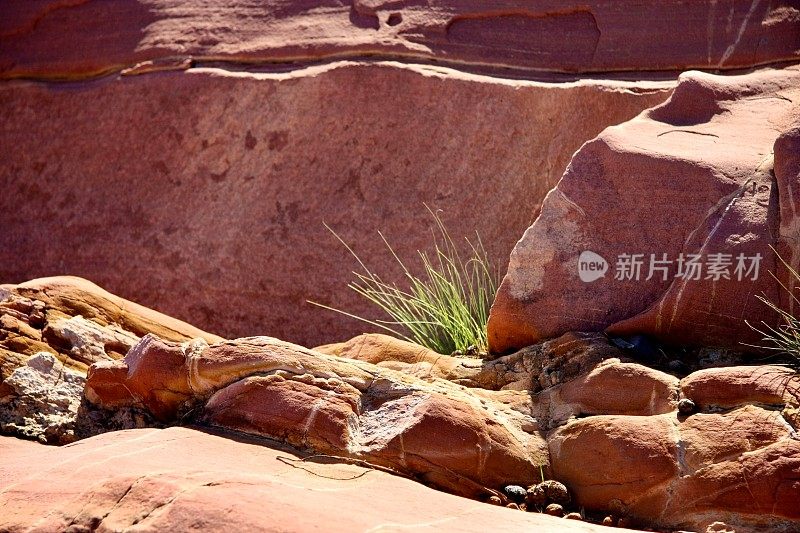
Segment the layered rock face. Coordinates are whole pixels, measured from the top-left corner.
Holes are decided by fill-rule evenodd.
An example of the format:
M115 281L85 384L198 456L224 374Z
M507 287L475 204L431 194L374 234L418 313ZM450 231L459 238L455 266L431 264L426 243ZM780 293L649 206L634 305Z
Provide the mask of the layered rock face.
M792 0L764 2L736 0L728 3L667 1L631 3L620 0L565 1L477 0L442 0L419 2L412 0L368 0L309 2L227 0L210 4L193 0L156 0L81 2L41 0L12 6L0 24L0 76L66 78L98 74L152 60L145 68L179 68L188 61L263 62L291 62L359 56L441 61L484 68L511 68L524 71L590 72L740 68L797 58L800 47L800 11Z
M671 82L611 82L539 83L474 76L439 68L380 63L342 63L277 74L234 73L212 69L195 69L67 85L9 82L0 85L0 143L15 147L0 163L0 279L19 282L34 276L71 273L92 279L110 290L228 337L267 334L311 346L348 338L363 331L361 324L309 305L309 299L369 316L371 308L345 287L358 265L322 223L326 222L381 275L399 280L400 272L376 232L382 231L401 257L414 261L417 250L429 248L431 219L423 204L443 209L442 218L456 239L479 232L496 264L503 264L519 234L531 223L544 195L555 183L575 149L608 125L623 121L668 97Z
M790 299L777 280L787 285L791 277L776 256L775 248L794 270L799 266L797 207L800 197L796 144L800 107L800 69L794 68L727 77L685 72L669 101L605 132L577 151L561 181L544 202L541 214L512 252L508 271L492 308L488 329L492 351L510 351L571 330L606 331L620 335L648 334L673 344L740 346L740 342L759 340L744 321L775 323L775 314L754 296L759 294L790 309Z

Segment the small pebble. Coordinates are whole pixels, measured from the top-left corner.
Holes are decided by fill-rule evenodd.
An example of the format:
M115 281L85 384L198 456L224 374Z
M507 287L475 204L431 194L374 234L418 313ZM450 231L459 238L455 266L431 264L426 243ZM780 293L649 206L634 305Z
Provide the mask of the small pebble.
M678 402L678 410L683 414L692 414L695 410L695 404L692 400L684 398Z
M602 525L610 527L613 527L615 524L614 518L610 516L606 516L602 521Z
M520 510L520 508L517 504L512 502L512 503L507 504L506 507L511 509Z
M578 520L582 522L583 518L580 513L576 512L570 512L564 516L565 519Z
M498 506L502 505L502 501L500 497L495 495L493 495L488 499L488 503L492 505L496 505Z
M520 503L524 502L527 496L527 492L526 489L518 485L509 485L504 488L505 495L513 502Z
M570 502L570 495L565 485L555 480L546 480L539 484L543 489L547 497L548 501L564 505Z
M608 506L608 510L613 514L617 516L624 516L627 512L627 506L619 499L615 498L615 499L610 500Z
M679 360L670 360L667 366L669 370L674 373L683 374L688 374L690 369L686 364Z
M554 503L547 506L545 510L545 514L558 517L562 517L564 513L563 506Z

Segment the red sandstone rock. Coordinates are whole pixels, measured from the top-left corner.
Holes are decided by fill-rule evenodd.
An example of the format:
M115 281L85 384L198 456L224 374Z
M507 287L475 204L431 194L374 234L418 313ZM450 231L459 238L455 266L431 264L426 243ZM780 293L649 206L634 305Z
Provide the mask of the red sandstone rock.
M416 250L429 248L432 221L422 203L444 210L441 217L457 240L479 231L490 255L500 266L576 149L607 126L627 119L667 98L673 82L582 81L574 83L541 83L476 76L436 67L350 62L308 68L284 74L250 74L203 69L106 79L74 86L9 81L0 85L0 144L15 147L0 162L0 281L17 282L57 272L85 276L117 294L227 337L266 334L310 346L346 339L364 332L364 324L307 304L309 299L375 318L375 309L346 287L358 265L322 224L327 221L383 277L400 281L402 274L376 232L382 231L400 256L415 264ZM69 136L42 135L44 124L55 124Z
M29 356L39 352L51 352L68 367L84 372L91 363L100 360L121 358L144 334L153 333L167 340L184 341L199 337L214 343L223 339L185 323L114 295L84 279L66 276L31 280L17 285L0 285L0 383L15 368L22 365Z
M323 354L263 336L211 345L200 342L177 344L147 336L130 351L124 361L101 361L89 368L85 397L95 405L109 409L125 406L144 408L166 424L184 420L200 420L205 424L265 436L321 453L369 461L457 494L486 499L507 484L529 484L538 475L540 465L547 469L545 445L530 414L518 410L501 399L494 400L489 390L479 395L445 380L425 381L364 362Z
M799 403L791 371L779 366L718 368L695 372L682 380L643 366L609 357L575 377L564 372L562 381L539 392L464 388L439 377L415 378L379 365L390 354L393 359L411 361L427 353L423 348L364 337L331 349L341 355L329 355L261 336L208 345L202 342L176 344L147 336L121 361L101 361L91 366L85 396L94 403L111 409L129 406L145 408L165 422L192 421L274 439L318 453L365 461L457 494L487 499L509 484L530 485L539 475L539 463L548 476L567 485L576 507L625 517L625 522L659 527L701 530L717 521L745 530L792 530L800 521L796 504L800 495L797 473L800 463L795 412ZM613 353L600 339L573 334L542 349L538 360L530 348L517 371L529 373L528 383L543 360L554 362L560 352L563 365L591 361L592 355ZM696 410L692 415L677 415L678 395L695 400ZM509 356L488 362L480 371L484 381L492 370L500 374ZM348 346L377 364L341 356Z
M771 366L709 369L693 373L681 381L681 393L696 400L699 412L678 418L675 406L678 385L676 379L660 379L655 371L633 364L620 364L610 359L587 376L541 393L534 406L541 427L556 427L547 436L553 476L567 485L579 507L628 516L633 523L662 527L702 530L717 520L745 531L791 531L798 527L800 492L800 443L797 432L797 420L789 416L799 399L789 369ZM651 406L625 415L614 414L625 408L624 398L632 398L631 407L640 403L635 397L646 398L648 390L652 391ZM579 399L587 405L567 403L568 392L579 392ZM618 378L638 372L639 378L622 385ZM583 418L567 420L570 415ZM580 384L590 384L584 391Z
M381 334L364 334L342 343L316 347L315 351L376 364L381 367L394 370L426 380L444 379L465 386L496 390L504 389L527 390L531 379L530 368L533 364L533 357L521 352L510 356L487 361L476 357L466 357L443 355L416 344Z
M800 404L800 376L785 366L755 366L729 367L705 369L691 374L681 381L681 394L703 408L715 407L728 408L746 403L755 403L772 405L788 403L795 405Z
M242 63L307 61L364 56L442 62L483 68L565 72L684 70L688 68L729 69L797 59L800 46L798 8L792 1L763 3L738 0L724 5L713 2L652 1L633 4L620 0L584 2L499 0L491 3L478 0L444 0L432 4L410 1L362 0L324 3L264 1L256 5L244 0L225 0L211 5L194 0L73 2L48 0L14 3L6 7L0 27L0 74L4 77L76 78L136 66L134 72L183 67L185 60Z
M0 530L13 533L31 530L51 532L73 529L169 531L308 531L316 529L334 532L366 531L376 529L419 528L429 524L438 530L470 532L539 530L561 532L601 532L601 527L530 513L516 512L438 492L413 481L361 466L311 460L302 462L303 455L288 449L274 447L272 442L182 428L137 430L104 434L60 449L0 436Z
M781 71L768 71L728 77L686 72L669 101L620 126L612 127L578 150L559 185L547 195L541 214L512 252L508 271L493 306L489 323L490 346L494 352L506 352L570 330L604 330L619 335L647 333L672 344L739 346L741 341L758 341L758 336L743 321L775 323L775 315L753 295L764 293L770 300L779 301L779 287L768 271L784 276L786 271L779 271L771 245L783 245L794 262L798 256L796 222L785 213L792 213L800 199L790 133L785 136L772 157L775 140L799 120L800 70L794 67ZM608 272L593 281L581 281L578 269L579 256L589 250L607 260ZM680 255L699 254L703 266L698 278L677 276ZM641 271L616 269L624 254L641 254ZM659 259L667 258L666 272L650 268L650 258ZM761 256L757 277L746 272L755 256ZM709 268L715 257L721 262L723 275L716 275ZM740 253L745 269L736 272Z
M0 432L53 443L64 443L102 431L123 427L141 427L140 417L117 413L109 420L96 419L86 408L80 408L87 366L95 362L119 359L147 333L155 333L168 339L182 342L200 336L212 342L223 340L177 320L111 294L86 280L72 277L54 277L29 281L18 285L0 285ZM110 406L120 407L129 404L130 391L123 388L104 391ZM149 394L160 395L164 391L148 391Z

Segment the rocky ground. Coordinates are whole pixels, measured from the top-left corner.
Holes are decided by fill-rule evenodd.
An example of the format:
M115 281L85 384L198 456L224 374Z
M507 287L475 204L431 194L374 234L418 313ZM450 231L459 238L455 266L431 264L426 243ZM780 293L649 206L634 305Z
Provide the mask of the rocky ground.
M780 365L728 366L737 360L721 352L695 370L684 364L683 378L637 363L640 353L619 348L603 334L570 334L493 360L448 356L382 335L369 335L312 350L264 336L224 341L115 297L77 278L51 278L3 288L2 319L4 390L0 408L3 433L61 444L88 437L61 449L43 448L4 436L4 456L14 458L0 469L0 505L13 510L0 524L6 530L23 530L35 520L47 531L75 527L156 529L165 523L180 527L191 521L213 527L230 502L237 501L233 523L246 528L263 504L256 494L271 493L276 482L292 488L269 497L270 505L330 505L331 492L347 491L350 506L375 495L372 482L391 493L396 482L403 487L395 502L426 501L412 516L385 513L379 505L341 528L428 522L427 509L444 508L437 520L453 520L452 528L477 527L494 516L489 503L532 512L504 511L509 528L515 524L581 530L579 525L546 522L540 511L627 526L701 530L719 522L737 530L793 531L800 521L800 439L800 377ZM69 340L44 333L53 327L42 315L83 324ZM465 507L468 500L429 499L422 484L485 503L484 507ZM562 482L567 495L540 495L542 478ZM122 335L133 344L125 356L110 348ZM39 339L34 356L8 346L28 346ZM98 354L85 373L84 353ZM301 486L315 496L291 496ZM178 426L194 429L130 430ZM389 472L399 478L385 484L381 481ZM75 485L75 475L92 482ZM289 510L275 520L292 520ZM247 485L245 502L238 494Z

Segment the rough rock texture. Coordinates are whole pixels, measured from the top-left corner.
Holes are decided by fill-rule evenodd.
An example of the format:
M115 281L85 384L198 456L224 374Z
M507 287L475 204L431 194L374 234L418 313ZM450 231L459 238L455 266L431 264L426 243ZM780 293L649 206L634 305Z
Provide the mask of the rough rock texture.
M558 186L548 194L539 217L512 251L509 268L492 309L489 328L491 350L502 353L572 330L604 330L619 335L646 333L673 344L734 346L760 337L747 327L743 320L776 322L774 314L754 296L762 293L777 303L783 297L769 271L786 280L786 269L779 269L771 245L777 245L797 269L799 257L796 208L800 199L794 129L800 117L800 69L793 67L778 71L762 71L729 78L694 72L682 74L677 89L667 102L626 123L608 129L578 150ZM597 279L581 281L578 258L588 250L607 262L607 272ZM684 259L699 254L699 275L683 264L684 277L678 277L681 253ZM628 265L641 260L640 270L616 268L625 261L628 253ZM747 272L758 253L761 258L757 271Z
M475 532L510 531L603 532L600 526L496 507L432 490L418 483L366 467L309 459L293 450L275 447L275 443L229 434L214 434L187 428L127 430L99 436L57 449L11 438L0 438L0 530L11 532L36 531L119 531L123 530L150 531L279 531L304 532L321 528L329 532L426 530Z
M360 56L438 61L475 67L568 72L682 70L689 68L738 68L797 58L800 50L800 10L792 0L766 2L737 0L721 4L714 1L683 2L676 0L632 3L621 0L594 0L583 3L559 0L522 1L518 0L438 0L430 3L411 0L372 0L301 2L227 0L210 4L196 0L87 1L41 0L13 3L6 8L0 27L0 74L4 77L36 77L69 78L96 75L136 64L131 73L184 68L190 60L250 63L303 61Z
M536 430L535 420L504 402L507 394L494 397L489 390L477 394L445 380L425 381L368 363L327 355L267 337L246 338L208 346L203 340L180 344L162 341L153 336L145 336L122 361L101 361L89 369L85 394L88 401L103 408L138 407L147 409L163 422L174 423L179 420L197 420L210 425L266 436L318 452L369 461L457 494L486 499L508 484L530 484L539 474L540 465L547 470L546 445Z
M620 351L598 334L574 334L489 362L467 374L448 366L460 358L433 355L421 347L367 335L327 349L339 355L325 354L261 336L210 345L201 340L178 344L145 336L122 361L100 361L90 367L85 396L96 405L111 410L134 406L149 411L165 424L193 422L272 438L299 448L372 464L454 493L502 503L507 485L529 486L539 478L539 464L547 476L564 483L572 494L574 508L608 514L623 524L701 530L717 521L745 531L795 531L800 525L800 442L797 413L800 406L800 376L781 366L726 367L693 372L683 379L636 363L620 361ZM542 387L539 379L545 367L553 383ZM423 379L394 371L393 367L420 373ZM519 390L489 390L479 387L501 385ZM680 401L693 405L692 410L678 411ZM469 388L447 381L448 375Z
M90 364L99 360L121 359L144 334L153 333L167 340L182 341L201 337L210 342L219 342L221 338L203 331L188 324L112 294L84 279L68 276L29 280L18 285L0 285L0 396L2 396L2 383L16 367L23 366L28 357L42 351L52 353L68 367L84 373Z
M0 432L60 444L100 432L125 427L140 427L150 422L146 414L125 410L110 414L95 411L82 404L85 371L95 361L119 359L147 333L154 333L176 341L202 337L211 342L221 341L220 337L206 333L185 323L118 297L83 279L71 277L56 277L29 281L18 285L0 285Z
M537 391L575 378L589 371L602 361L613 358L627 360L626 355L602 334L571 333L493 360L484 360L473 357L451 356L440 354L416 344L380 334L363 334L346 342L316 347L315 351L371 363L426 380L444 379L461 385L492 390L506 390Z
M74 423L79 409L86 377L80 373L67 368L49 352L41 352L30 357L24 366L16 368L2 383L11 389L11 393L0 398L0 431L4 434L13 434L36 439L45 442L67 443L75 440Z
M380 229L402 257L415 262L416 250L430 247L432 220L422 203L445 210L441 216L456 240L479 232L496 264L504 264L519 234L531 223L545 194L556 182L574 151L606 126L626 120L667 98L673 82L582 81L573 83L540 83L476 76L440 68L381 63L337 63L276 74L233 73L215 69L194 69L73 84L41 84L17 81L0 84L0 144L15 147L0 162L0 281L21 281L36 276L70 273L87 277L111 291L228 337L265 334L311 346L349 338L364 331L362 324L308 304L309 299L373 317L374 310L346 287L358 265L323 225L326 221L385 279L399 279L401 274L377 233ZM44 124L53 124L65 135L50 135Z
M796 531L800 523L800 445L797 420L785 415L800 406L800 377L788 369L776 366L719 368L695 372L679 382L671 376L640 366L607 360L583 378L542 392L535 406L540 427L556 427L547 435L554 478L567 484L579 506L629 517L633 523L702 530L717 520L744 531ZM688 416L677 414L676 406L678 398L692 399L698 411Z

